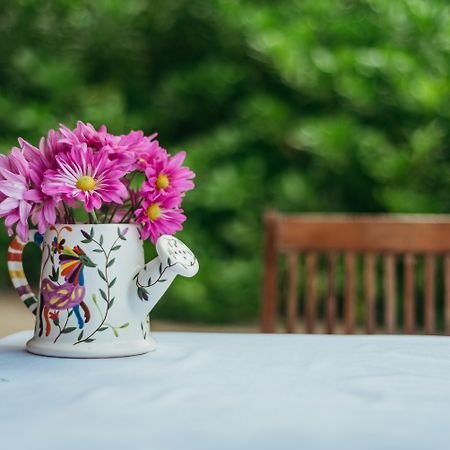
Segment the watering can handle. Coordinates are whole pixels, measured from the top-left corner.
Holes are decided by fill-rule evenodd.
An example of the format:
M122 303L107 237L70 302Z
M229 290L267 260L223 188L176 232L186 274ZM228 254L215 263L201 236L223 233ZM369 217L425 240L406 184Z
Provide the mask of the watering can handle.
M8 270L13 285L22 301L31 312L36 315L38 300L34 293L32 292L25 275L22 263L22 259L24 247L30 242L33 242L42 248L43 236L35 230L30 230L28 236L28 241L24 242L17 236L14 237L9 245L7 258L8 262Z

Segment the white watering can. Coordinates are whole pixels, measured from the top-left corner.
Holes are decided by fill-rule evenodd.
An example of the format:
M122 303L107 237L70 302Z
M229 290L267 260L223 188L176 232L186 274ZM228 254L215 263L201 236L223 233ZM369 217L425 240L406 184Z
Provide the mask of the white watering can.
M8 250L8 267L12 282L23 302L36 316L36 324L33 338L27 344L27 349L32 353L49 356L81 358L114 357L141 354L153 350L156 345L150 334L148 315L177 275L193 277L199 269L197 258L181 241L172 236L162 235L155 244L159 256L145 265L143 243L139 236L137 224L59 224L49 228L44 235L30 230L29 241L38 244L43 251L40 278L40 290L38 298L34 295L27 282L22 265L22 254L25 244L16 235Z

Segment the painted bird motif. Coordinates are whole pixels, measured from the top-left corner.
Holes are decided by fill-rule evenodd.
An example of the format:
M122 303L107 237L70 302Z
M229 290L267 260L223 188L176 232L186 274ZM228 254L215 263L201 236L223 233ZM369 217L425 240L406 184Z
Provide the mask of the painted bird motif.
M51 328L49 317L50 310L67 310L72 308L78 322L78 328L83 329L85 323L89 322L91 315L88 307L84 301L85 292L83 267L97 267L92 261L78 245L72 248L65 246L62 250L58 251L61 270L61 275L64 276L65 281L62 285L56 284L46 277L42 282L41 289L41 293L43 300L43 317L46 325L45 332L47 337L50 333ZM84 313L84 319L81 314L80 307Z

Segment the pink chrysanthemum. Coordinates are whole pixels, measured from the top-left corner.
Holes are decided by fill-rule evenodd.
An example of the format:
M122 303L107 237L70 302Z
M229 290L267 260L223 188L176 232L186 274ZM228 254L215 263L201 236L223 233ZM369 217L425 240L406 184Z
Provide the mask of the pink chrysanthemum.
M144 241L150 237L154 245L161 234L173 234L183 228L182 223L186 220L186 216L183 214L183 210L179 208L181 201L180 195L176 192L168 193L155 193L151 194L144 199L140 208L135 213L137 223L141 224L141 237Z
M109 134L105 125L101 125L97 131L90 123L85 124L79 120L76 127L73 131L63 125L60 126L60 132L63 137L62 142L72 146L78 146L81 144L85 144L95 152L105 149L108 153L109 159L117 161L118 167L124 170L131 171L135 170L137 166L138 155L145 154L151 154L152 140L156 134L149 137L145 136L142 131L132 131L126 135L116 136Z
M183 193L194 188L194 184L192 180L196 175L187 167L181 166L186 156L186 152L180 152L171 157L167 154L160 158L156 158L150 163L145 172L147 180L142 187L142 193L157 191L155 192L170 192L175 191L179 193Z
M143 172L152 164L155 159L166 158L168 157L167 151L160 146L158 141L153 139L158 135L155 133L148 137L144 137L144 139L140 145L135 147L134 152L136 160L135 165L135 169Z
M46 170L43 186L44 193L48 195L61 195L63 200L70 201L75 199L84 202L87 211L90 212L101 207L103 203L113 202L122 204L128 193L120 178L124 176L125 172L117 167L116 163L108 159L108 153L105 149L95 152L85 144L73 147L67 154L60 154L56 156L57 170Z
M40 233L44 233L49 226L56 224L57 214L57 209L62 207L60 206L61 199L59 195L46 195L42 190L42 186L45 172L50 169L55 169L57 165L55 157L61 149L59 148L59 134L53 130L49 130L47 139L41 138L38 149L23 139L18 139L24 155L29 162L30 170L30 179L33 187L25 194L25 198L34 204L31 216L32 223L37 226Z
M30 171L28 162L21 151L17 148L13 148L8 156L0 155L0 217L5 217L5 224L10 236L13 232L12 226L16 223L16 232L23 241L28 241L28 220L33 205L25 199L26 195L29 190L30 176Z

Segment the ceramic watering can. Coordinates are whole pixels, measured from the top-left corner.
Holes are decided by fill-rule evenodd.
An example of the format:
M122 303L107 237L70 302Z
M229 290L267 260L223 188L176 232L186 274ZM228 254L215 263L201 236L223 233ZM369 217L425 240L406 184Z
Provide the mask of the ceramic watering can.
M44 235L30 230L29 241L38 244L43 251L40 275L40 287L39 298L34 295L27 282L22 265L22 253L26 244L16 236L12 241L8 250L8 267L12 282L24 304L36 315L35 335L27 344L28 351L39 355L81 358L112 357L135 355L145 353L155 348L155 342L151 336L148 315L177 275L191 277L198 272L198 262L192 252L176 237L165 235L161 236L155 245L159 256L145 265L143 243L139 236L137 225L129 224L59 224L49 228Z

